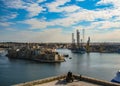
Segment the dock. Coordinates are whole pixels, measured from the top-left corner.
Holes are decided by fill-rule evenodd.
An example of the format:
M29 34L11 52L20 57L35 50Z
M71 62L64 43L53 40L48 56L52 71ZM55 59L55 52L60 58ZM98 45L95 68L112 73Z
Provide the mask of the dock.
M120 84L115 83L106 81L105 80L101 80L90 77L85 76L81 75L73 74L74 80L73 82L68 82L70 83L66 82L66 80L65 79L67 75L65 74L63 75L55 76L43 79L33 81L17 84L12 86L120 86Z

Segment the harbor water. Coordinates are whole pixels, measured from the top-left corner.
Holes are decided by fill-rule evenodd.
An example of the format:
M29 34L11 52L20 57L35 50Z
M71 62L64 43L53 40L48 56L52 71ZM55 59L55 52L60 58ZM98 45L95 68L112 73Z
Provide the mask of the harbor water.
M69 71L74 72L72 73L80 74L88 76L95 78L109 81L114 77L116 73L120 68L120 54L116 53L94 53L76 54L71 52L70 50L66 49L58 49L57 51L62 54L67 54L70 56L65 58L66 61L61 63L40 63L32 61L23 60L15 59L9 59L5 56L0 56L0 86L8 86L14 84L23 83L23 82L35 80L44 78L57 75L64 74L68 72Z

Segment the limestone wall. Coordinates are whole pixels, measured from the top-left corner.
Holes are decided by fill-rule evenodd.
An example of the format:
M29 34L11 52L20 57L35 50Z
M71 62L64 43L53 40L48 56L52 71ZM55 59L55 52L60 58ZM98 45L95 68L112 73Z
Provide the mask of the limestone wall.
M37 80L29 82L22 83L15 85L12 86L31 86L39 84L41 84L49 82L56 80L62 79L66 77L66 75L58 75L60 76L56 76L48 78Z
M88 82L100 85L105 86L120 86L120 84L110 82L106 81L93 78L85 76L81 75L83 76L79 75L73 74L74 79L76 79L82 81ZM45 83L50 82L55 80L64 79L66 78L66 75L58 75L60 76L56 76L48 78L37 80L29 82L21 83L22 84L12 85L15 86L31 86Z
M93 83L100 85L107 86L120 86L120 84L110 82L103 80L96 79L94 78L81 75L74 75L76 74L72 75L77 79L84 81L90 82Z

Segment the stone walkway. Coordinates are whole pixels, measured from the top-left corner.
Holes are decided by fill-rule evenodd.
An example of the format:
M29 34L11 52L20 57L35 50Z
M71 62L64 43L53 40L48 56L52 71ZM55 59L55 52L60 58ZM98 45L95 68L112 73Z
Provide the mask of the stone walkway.
M65 80L57 80L50 82L37 85L34 86L100 86L100 85L89 83L90 82L80 81L74 80L74 82L68 83L65 82Z

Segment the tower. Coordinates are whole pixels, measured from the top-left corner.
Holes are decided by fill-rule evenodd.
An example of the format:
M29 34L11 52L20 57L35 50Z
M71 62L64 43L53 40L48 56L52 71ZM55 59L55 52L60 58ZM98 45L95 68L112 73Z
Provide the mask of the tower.
M86 45L87 52L90 52L90 37L88 37L87 46Z
M77 46L80 47L80 34L79 30L76 31L77 37Z
M85 29L83 29L82 33L83 31L83 40L82 40L84 44L85 38Z
M72 33L72 43L74 43L74 33Z
M72 48L76 47L75 46L75 44L74 33L72 33Z

